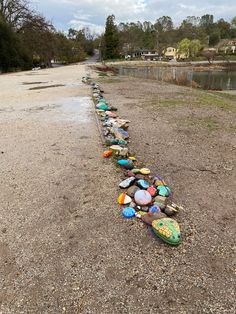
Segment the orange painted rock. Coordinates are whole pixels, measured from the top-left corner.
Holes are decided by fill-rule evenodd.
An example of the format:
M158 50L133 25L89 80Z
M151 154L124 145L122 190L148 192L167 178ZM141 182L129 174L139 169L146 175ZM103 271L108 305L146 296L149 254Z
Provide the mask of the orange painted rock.
M106 158L112 155L113 151L111 149L107 151L106 150L103 154L103 157Z
M131 203L132 200L131 197L130 197L125 193L123 193L119 195L118 199L118 203L121 205L125 205Z

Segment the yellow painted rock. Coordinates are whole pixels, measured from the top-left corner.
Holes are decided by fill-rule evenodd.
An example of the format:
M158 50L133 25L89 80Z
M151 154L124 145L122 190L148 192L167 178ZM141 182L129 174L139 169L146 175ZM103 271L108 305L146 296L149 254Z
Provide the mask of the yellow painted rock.
M142 168L141 170L140 168L140 173L144 175L146 175L150 174L150 169L146 168Z

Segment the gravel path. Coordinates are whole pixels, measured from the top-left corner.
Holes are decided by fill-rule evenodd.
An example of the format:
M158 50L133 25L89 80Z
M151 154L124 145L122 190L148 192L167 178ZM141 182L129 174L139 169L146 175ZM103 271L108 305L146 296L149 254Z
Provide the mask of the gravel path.
M54 69L0 75L0 157L1 169L0 188L1 192L0 219L0 313L92 313L96 314L131 313L234 313L233 256L232 217L228 209L234 200L231 193L233 172L229 170L223 180L229 183L228 197L220 204L218 195L216 206L213 201L217 193L220 176L203 171L193 172L187 169L199 166L190 153L183 162L184 167L179 171L180 152L174 153L181 141L186 139L187 133L181 133L178 142L168 127L171 116L154 113L154 109L146 110L140 102L140 96L146 101L151 90L155 97L156 84L140 82L136 96L137 81L127 80L112 84L103 82L106 97L119 107L121 115L131 118L131 149L137 152L138 157L157 170L171 182L177 191L177 201L183 202L188 209L178 217L184 236L183 244L177 248L170 247L152 236L140 221L122 219L116 199L119 193L118 185L121 179L121 174L111 161L102 159L102 147L94 116L89 87L80 83L85 71L85 64ZM160 140L160 129L168 136L168 164L163 153L166 147ZM221 227L219 217L213 215L215 207L224 210L224 221ZM208 200L197 192L205 181L206 186L201 189L209 192ZM168 92L168 85L159 87L158 92ZM232 164L227 164L227 169L231 169ZM157 148L153 154L153 144Z

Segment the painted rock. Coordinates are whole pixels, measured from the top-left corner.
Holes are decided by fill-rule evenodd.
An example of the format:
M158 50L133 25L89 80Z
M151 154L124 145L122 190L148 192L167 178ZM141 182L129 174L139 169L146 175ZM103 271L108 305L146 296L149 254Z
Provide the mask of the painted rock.
M148 205L152 202L152 198L150 194L150 193L145 190L140 190L136 192L134 196L135 201L137 205L144 206Z
M99 101L99 102L106 103L106 100L104 98L100 98Z
M136 158L132 156L131 156L127 159L134 161L136 161Z
M181 236L180 229L178 223L174 220L170 218L163 218L161 219L155 220L152 222L152 226L154 233L164 241L169 244L172 245L179 245L181 242Z
M149 209L149 207L147 206L142 206L141 210L142 208L142 212L143 211L147 213L148 213Z
M150 170L147 168L142 168L141 170L140 168L140 173L144 175L146 175L150 174Z
M141 210L136 213L139 214L141 216L147 215L147 212L143 211L141 211Z
M133 209L135 208L127 207L123 209L122 214L125 218L129 219L135 216L136 215L136 211Z
M103 157L107 158L108 157L112 155L113 151L111 150L107 150L109 151L105 151L103 154Z
M145 190L149 188L149 183L146 181L142 179L141 179L137 181L137 184L140 188Z
M146 213L146 215L142 215L142 218L141 216L142 221L149 225L152 225L152 222L158 219L166 218L166 215L163 213L162 212L158 213L152 213L148 212L150 213Z
M127 193L122 193L118 198L118 203L121 205L125 205L131 203L132 199L127 195L125 194Z
M135 186L130 186L127 191L127 195L131 196L129 197L134 197L135 193L140 190L139 187L138 187L134 185Z
M160 207L156 204L153 205L153 206L149 208L149 212L152 213L157 213L161 212L161 211Z
M129 162L129 160L121 159L122 160L118 160L117 162L120 166L124 166L128 164Z
M140 169L135 168L133 169L132 170L133 174L137 174L140 173Z
M107 105L103 103L100 103L96 105L96 108L101 110L105 110L104 111L108 109L108 106Z
M158 179L154 181L154 184L157 186L165 186L166 185L164 181Z
M132 185L136 179L135 177L130 177L126 179L119 184L119 187L122 188L126 188L130 187L131 183Z
M170 189L168 187L164 186L158 186L157 189L157 191L160 196L167 197L170 195Z
M119 140L118 144L121 145L127 145L127 141L125 140Z
M150 186L147 190L151 195L153 197L156 195L157 191L155 187L154 186Z
M115 153L115 154L119 156L126 157L128 154L128 148L122 148L121 146L117 145L113 145L109 147L111 148L109 149L112 149Z

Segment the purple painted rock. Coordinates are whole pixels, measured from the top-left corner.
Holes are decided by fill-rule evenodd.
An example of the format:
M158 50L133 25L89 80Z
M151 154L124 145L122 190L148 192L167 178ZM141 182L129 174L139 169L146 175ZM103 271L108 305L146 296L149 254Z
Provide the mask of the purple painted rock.
M136 192L140 190L139 187L138 187L134 185L130 187L129 187L127 191L127 195L128 195L133 198Z
M155 204L149 208L149 212L152 213L156 213L161 212L161 211L160 207L156 204Z
M140 190L136 192L134 196L135 201L137 205L144 206L148 205L152 202L152 198L150 194L150 193L145 190Z

